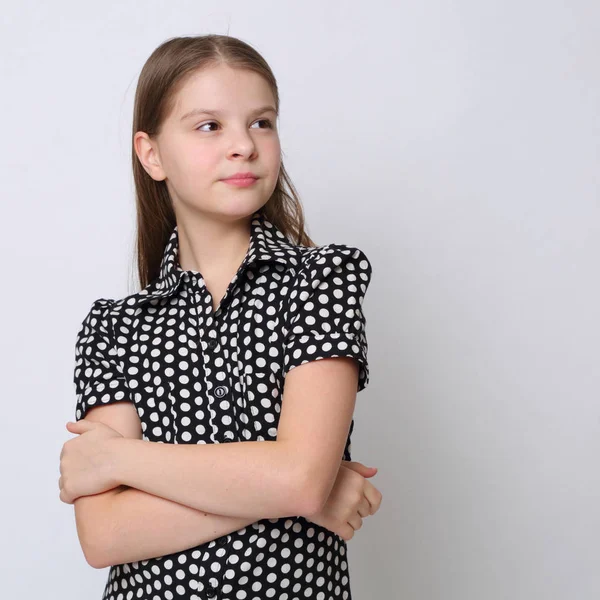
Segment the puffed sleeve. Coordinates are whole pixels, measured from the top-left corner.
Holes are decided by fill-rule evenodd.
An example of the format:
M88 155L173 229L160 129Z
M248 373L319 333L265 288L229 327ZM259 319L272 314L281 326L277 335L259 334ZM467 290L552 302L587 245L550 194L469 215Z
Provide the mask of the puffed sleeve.
M130 396L122 366L119 361L114 343L114 326L110 312L115 301L103 298L94 301L89 312L83 321L76 336L74 380L76 395L76 407L75 411L76 421L83 419L90 408L119 401L130 400Z
M368 346L366 334L366 321L362 306L365 295L371 279L372 267L365 253L358 248L339 244L329 244L316 248L306 259L306 265L299 271L297 280L290 292L286 334L284 342L283 375L295 367L310 361L331 357L352 357L359 363L358 393L369 383L369 368L367 358Z

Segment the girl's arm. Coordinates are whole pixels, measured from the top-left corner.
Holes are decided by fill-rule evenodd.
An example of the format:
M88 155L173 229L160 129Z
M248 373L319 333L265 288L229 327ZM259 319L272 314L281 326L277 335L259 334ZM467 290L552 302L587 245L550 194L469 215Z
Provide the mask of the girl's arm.
M255 520L309 514L319 511L328 497L337 477L355 406L359 367L352 358L338 358L313 361L295 368L287 374L276 440L223 443L219 444L168 444L116 437L108 441L114 453L114 481L193 508L220 515L251 518Z
M285 440L237 442L214 444L167 444L145 440L114 437L109 440L115 455L115 480L125 485L197 510L227 516L248 518L253 522L263 518L274 518L301 514L313 509L315 495L309 485L306 461L296 457L294 445Z
M144 560L182 551L213 540L251 524L255 519L240 517L230 517L199 511L166 499L132 488L121 487L115 494L115 490L94 497L95 520L93 526L95 531L90 533L89 538L91 544L86 549L85 555L88 562L92 567L100 569L112 565ZM90 497L83 497L76 500L77 503Z

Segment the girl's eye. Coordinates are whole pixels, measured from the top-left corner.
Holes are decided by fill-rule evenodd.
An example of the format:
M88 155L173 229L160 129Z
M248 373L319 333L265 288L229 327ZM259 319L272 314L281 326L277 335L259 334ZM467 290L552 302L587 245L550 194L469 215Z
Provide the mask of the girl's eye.
M259 120L255 122L259 123L257 122L263 122L267 124L267 128L272 128L272 122L268 119L259 119Z
M212 124L217 124L213 121L200 125L202 126L197 127L196 130L202 130L202 128Z
M272 128L273 126L271 120L267 119L260 119L254 123L258 123L262 122L266 123L266 128ZM218 124L214 121L210 121L210 122L205 123L196 128L196 130L202 130L202 128L213 124L217 125ZM209 131L205 129L204 129L203 131Z

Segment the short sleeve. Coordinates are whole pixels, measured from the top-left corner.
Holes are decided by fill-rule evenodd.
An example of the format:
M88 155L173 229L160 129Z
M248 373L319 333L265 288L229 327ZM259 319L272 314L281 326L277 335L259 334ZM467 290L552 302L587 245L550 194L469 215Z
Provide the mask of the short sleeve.
M76 397L76 406L75 413L76 421L83 419L90 408L119 401L130 400L130 396L122 366L119 362L117 352L114 343L114 325L110 314L114 301L107 299L98 299L93 303L89 312L83 321L77 334L75 348L75 364L73 380L75 385Z
M339 244L329 244L318 248L306 258L306 264L299 272L297 282L291 290L287 320L288 326L284 342L283 375L295 367L307 362L332 357L352 357L359 363L358 392L362 391L369 383L368 346L366 334L366 319L362 307L364 298L371 279L372 267L365 253L358 248Z

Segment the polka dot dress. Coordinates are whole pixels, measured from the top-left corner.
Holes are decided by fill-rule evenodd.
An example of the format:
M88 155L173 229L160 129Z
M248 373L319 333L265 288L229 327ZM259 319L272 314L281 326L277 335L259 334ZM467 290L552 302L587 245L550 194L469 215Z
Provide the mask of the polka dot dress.
M77 334L75 357L76 420L82 419L91 407L117 402L133 401L140 419L145 440L164 443L197 444L276 440L286 372L304 363L334 356L354 357L359 365L358 393L368 385L367 343L362 302L371 278L371 266L365 254L357 248L335 243L313 248L294 245L259 211L252 216L249 250L216 309L200 272L181 269L178 259L178 232L174 229L164 251L159 276L139 292L118 300L99 298L92 305ZM260 600L351 599L347 546L340 536L302 517L292 516L262 520L191 549L147 560L111 566L102 600ZM352 421L342 458L350 460Z

